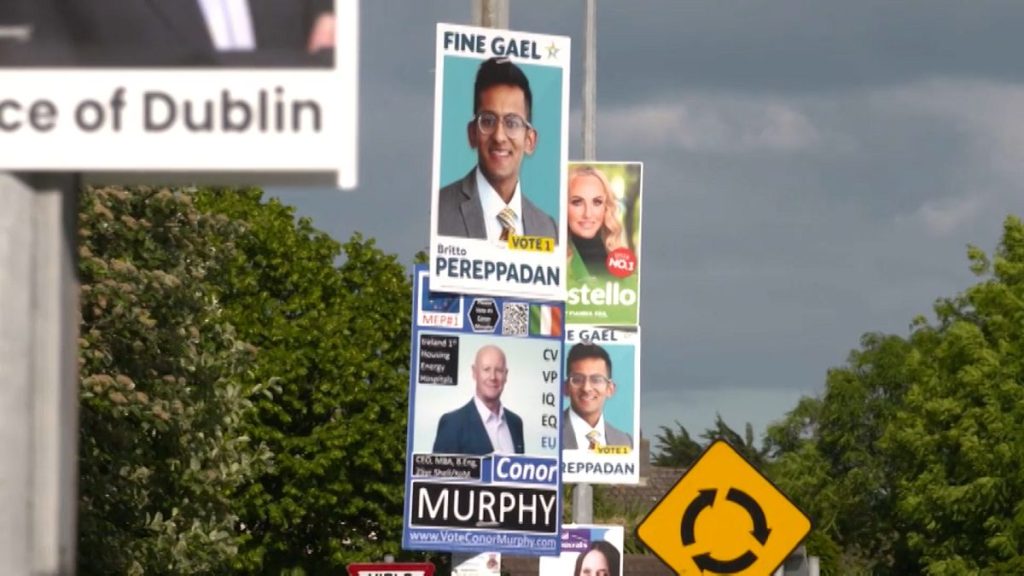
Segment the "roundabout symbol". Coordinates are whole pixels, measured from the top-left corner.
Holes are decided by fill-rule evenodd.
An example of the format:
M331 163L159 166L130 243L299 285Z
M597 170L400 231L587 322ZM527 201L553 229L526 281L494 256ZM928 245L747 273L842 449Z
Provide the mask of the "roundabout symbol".
M697 518L704 509L713 507L718 489L699 490L698 496L691 501L684 512L680 526L680 535L683 546L696 545L695 528ZM751 518L753 525L752 536L764 547L772 530L767 525L765 514L755 499L738 488L730 488L725 499L743 507ZM695 565L702 571L709 571L722 574L733 574L749 568L757 561L758 557L753 551L748 550L735 558L727 560L721 560L706 552L692 556Z
M733 576L761 576L774 573L811 530L811 520L749 462L725 441L717 439L705 450L637 527L637 537L677 574L684 576L705 576L712 573ZM746 539L747 532L754 540Z

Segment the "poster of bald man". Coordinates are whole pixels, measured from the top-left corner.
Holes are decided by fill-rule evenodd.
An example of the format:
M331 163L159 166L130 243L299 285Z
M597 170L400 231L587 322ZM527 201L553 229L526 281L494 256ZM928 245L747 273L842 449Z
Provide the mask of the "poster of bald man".
M420 266L415 275L408 431L405 516L403 543L404 548L458 552L503 552L538 555L557 554L561 510L559 429L561 422L563 303L488 296L457 295L431 291L427 266Z

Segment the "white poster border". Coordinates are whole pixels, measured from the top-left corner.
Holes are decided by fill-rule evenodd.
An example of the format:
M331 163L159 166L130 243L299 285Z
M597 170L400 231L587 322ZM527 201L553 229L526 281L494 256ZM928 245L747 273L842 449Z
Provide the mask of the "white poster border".
M563 425L562 478L567 483L610 484L639 484L640 478L641 331L639 327L630 328L580 325L568 325L566 329L565 355L567 363L574 345L589 343L601 346L613 361L611 380L616 383L615 396L623 395L620 399L627 399L633 410L621 410L621 403L615 407L616 417L610 415L609 399L605 401L604 410L605 425L621 428L630 436L632 445L626 450L621 446L603 446L595 450L584 447L566 449L566 434L572 434L571 418L562 417ZM566 379L564 394L566 415L572 410L570 385ZM633 366L624 376L620 365L621 359L627 359ZM568 380L572 369L566 364L565 375ZM621 421L629 415L629 425L624 427Z
M570 50L571 40L567 37L438 23L437 32L433 152L431 187L431 220L430 261L432 282L437 289L464 293L489 294L564 301L566 294L566 200L565 196L568 138ZM467 124L472 118L472 99L465 109L446 117L445 112L446 67L456 60L467 59L481 63L492 57L502 57L520 67L529 77L530 70L557 69L561 71L561 85L558 89L557 108L532 85L534 93L533 111L535 119L543 106L557 117L558 147L541 149L551 138L550 129L538 129L538 149L535 154L549 164L557 154L557 166L528 186L520 179L520 190L524 200L540 204L550 206L546 213L557 210L557 217L553 217L556 236L553 243L524 230L527 235L504 242L470 237L471 233L443 234L439 226L439 213L442 209L441 189L465 177L472 166L460 163L456 170L454 144L446 146L442 137L445 130L457 135L456 140L461 139L459 154L465 155L469 145L466 141ZM462 77L458 86L453 86L461 99L473 94L473 77ZM519 46L515 54L508 54L510 46ZM448 172L445 183L441 181L443 172ZM527 157L524 164L538 161Z

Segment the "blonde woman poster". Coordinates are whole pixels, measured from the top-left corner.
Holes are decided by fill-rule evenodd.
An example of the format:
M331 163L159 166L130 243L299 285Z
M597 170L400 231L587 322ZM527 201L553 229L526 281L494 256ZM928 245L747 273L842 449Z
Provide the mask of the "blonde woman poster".
M639 321L642 164L622 162L569 162L567 197L567 237L566 253L568 272L567 323L612 326L636 326Z

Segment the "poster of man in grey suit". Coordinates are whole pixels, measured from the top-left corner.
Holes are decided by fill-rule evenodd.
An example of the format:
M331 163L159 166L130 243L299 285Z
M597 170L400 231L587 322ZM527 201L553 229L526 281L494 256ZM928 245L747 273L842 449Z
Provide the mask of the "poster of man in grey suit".
M562 447L567 450L582 449L595 449L605 446L618 446L633 447L633 441L630 434L617 428L604 418L604 403L615 394L616 386L612 378L612 361L607 351L597 344L579 343L570 348L567 358L567 373L565 394L570 400L570 407L566 409L562 421Z
M438 231L439 235L494 240L499 241L506 229L520 230L526 235L545 237L557 241L558 231L555 220L535 205L521 190L519 175L522 162L536 151L538 131L530 125L532 97L529 81L518 66L506 58L494 58L484 61L479 67L474 85L474 116L467 126L467 137L470 147L477 151L478 163L467 175L441 188L438 209ZM506 225L501 216L502 210L511 210L515 215L510 217L511 224Z
M566 181L567 137L568 38L443 24L438 26L435 116L434 168L432 177L431 278L434 286L455 292L563 299L566 279L565 227L566 203L563 193Z
M639 426L639 328L633 330L575 325L567 328L565 376L563 392L568 404L563 413L560 436L563 453L563 480L567 482L610 483L638 483L639 451L635 449Z

